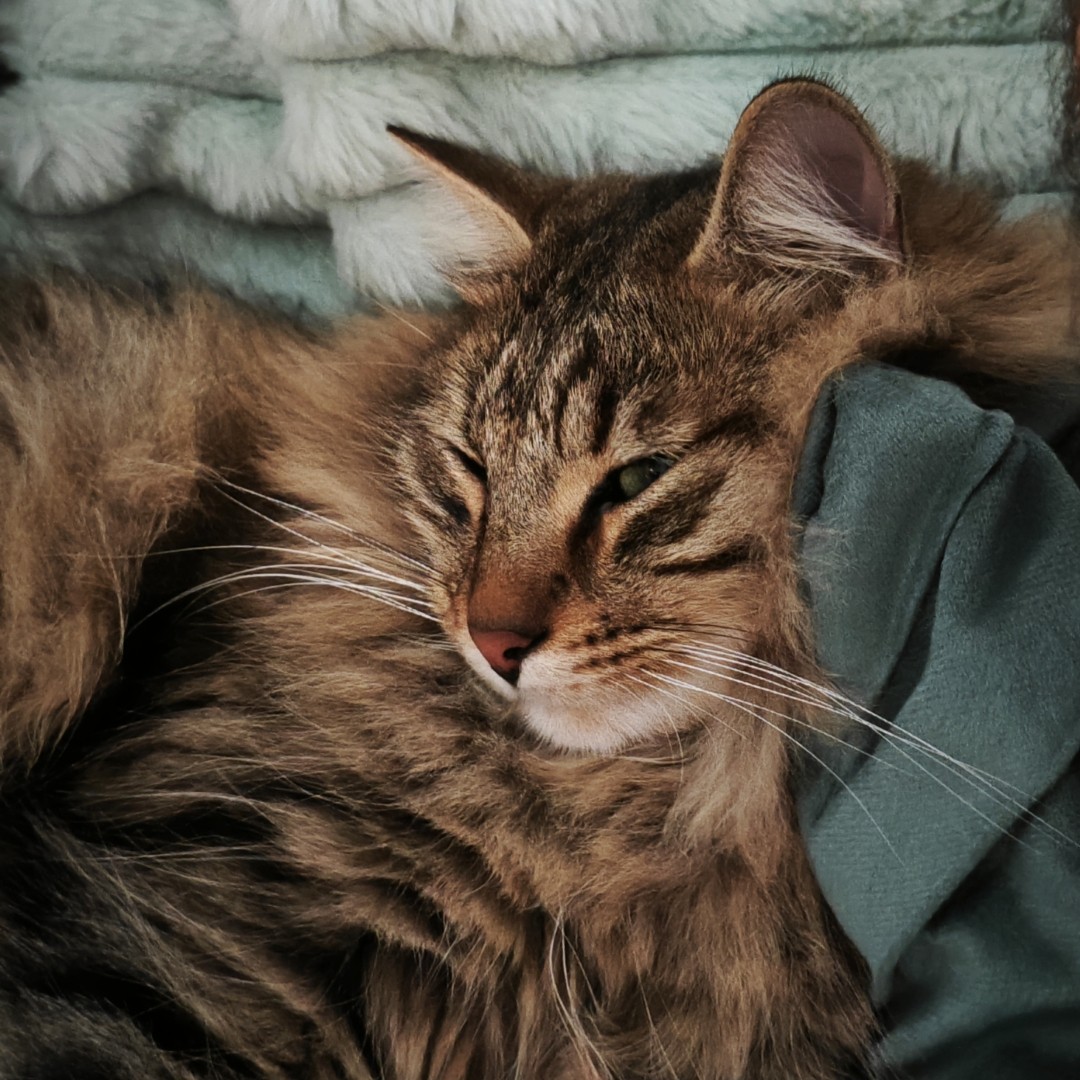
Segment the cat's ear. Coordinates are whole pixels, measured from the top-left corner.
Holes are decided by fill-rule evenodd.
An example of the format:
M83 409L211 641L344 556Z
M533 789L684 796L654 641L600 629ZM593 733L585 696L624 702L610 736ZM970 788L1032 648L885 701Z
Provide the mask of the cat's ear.
M544 182L509 163L456 144L391 125L386 130L413 154L422 176L446 196L442 225L447 235L446 252L439 253L440 269L468 302L482 303L487 296L486 286L492 274L522 262L531 250L536 216Z
M889 158L865 119L845 97L820 82L795 78L770 85L744 110L727 149L709 219L688 261L691 269L731 258L751 258L767 268L790 274L828 275L848 280L898 267L904 260L904 235L898 186Z

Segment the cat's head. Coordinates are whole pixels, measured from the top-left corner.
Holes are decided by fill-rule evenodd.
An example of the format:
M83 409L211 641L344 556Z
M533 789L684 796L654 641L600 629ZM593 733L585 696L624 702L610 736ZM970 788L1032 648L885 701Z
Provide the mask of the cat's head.
M819 83L792 80L768 87L744 112L721 167L651 179L611 177L585 182L549 181L435 139L398 132L446 191L460 236L461 258L451 272L468 304L455 330L428 357L424 392L407 428L402 481L408 509L436 571L435 606L447 632L482 681L509 702L527 728L563 748L603 752L689 730L737 690L743 655L778 660L798 632L787 508L799 437L821 373L776 374L812 322L830 317L852 297L903 272L904 238L893 168L864 120L844 98Z

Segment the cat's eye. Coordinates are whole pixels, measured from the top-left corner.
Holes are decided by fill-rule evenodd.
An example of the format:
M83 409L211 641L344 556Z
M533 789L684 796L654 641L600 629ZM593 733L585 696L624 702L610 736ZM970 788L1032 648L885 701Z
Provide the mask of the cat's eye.
M459 447L455 445L450 448L458 460L468 472L482 484L486 486L488 477L486 468L474 457Z
M639 459L611 472L596 491L592 499L592 503L596 513L604 514L614 506L627 502L639 495L672 467L675 460L666 455L659 454Z
M668 471L673 463L672 459L662 455L655 455L629 464L618 471L615 477L619 492L624 500L632 499L643 491L662 475Z

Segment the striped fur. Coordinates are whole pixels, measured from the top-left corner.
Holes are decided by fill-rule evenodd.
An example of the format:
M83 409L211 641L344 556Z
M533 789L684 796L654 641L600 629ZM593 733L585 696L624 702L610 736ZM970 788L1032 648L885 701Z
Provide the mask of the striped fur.
M1075 373L1062 231L1034 223L999 227L987 202L901 165L896 180L908 203L903 266L881 274L799 275L725 233L715 169L651 179L613 177L574 185L530 182L486 193L524 225L511 260L470 270L467 308L438 320L399 312L315 338L196 292L133 296L68 280L0 289L0 950L0 1079L279 1080L836 1080L862 1067L874 1035L861 966L825 909L796 833L787 787L792 732L824 715L684 662L694 641L735 646L751 659L816 679L792 555L788 497L810 408L823 378L866 355L930 364L977 389L985 376L1030 381ZM470 608L545 631L513 687L486 669L466 630ZM657 454L673 465L632 500L605 496L621 466Z

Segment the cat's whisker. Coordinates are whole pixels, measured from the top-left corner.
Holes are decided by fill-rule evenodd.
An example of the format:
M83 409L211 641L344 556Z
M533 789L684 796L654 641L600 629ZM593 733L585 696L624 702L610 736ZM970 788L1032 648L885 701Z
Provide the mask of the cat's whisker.
M374 579L422 593L426 593L429 589L424 584L392 574L354 559L346 556L323 568L334 568L341 572ZM310 552L305 553L301 552L307 559L314 559L315 555ZM313 562L307 565L318 566L321 565Z
M824 707L824 703L820 699L812 697L807 693L792 693L790 685L786 680L781 680L777 675L768 680L765 676L758 676L762 680L754 684L760 688L770 685L784 687L783 691L778 690L773 691L789 700L819 708ZM697 659L701 662L711 661L716 662L718 658L706 652L689 648L680 648L665 651L677 652L682 655ZM730 672L735 670L742 671L737 665L724 663L724 670ZM732 676L732 681L738 681Z
M198 610L197 614L209 610L226 603L261 593L299 587L329 587L356 594L379 602L387 606L433 623L439 626L439 620L430 614L416 609L404 600L382 590L377 590L326 577L308 576L299 577L289 580L280 580L287 575L265 575L279 579L276 583L238 592L211 602ZM250 575L254 578L264 575Z
M816 707L863 724L879 734L890 735L898 734L910 739L912 746L943 757L948 760L950 756L933 744L874 714L825 686L793 674L778 666L741 652L709 646L701 654L714 658L721 658L741 669L747 668L765 672L776 681L821 696L810 699ZM951 763L980 773L984 772L957 759L951 759ZM1009 787L1008 783L985 772L987 778L996 780ZM880 721L880 727L867 719L868 716Z
M737 676L749 674L741 667L724 663L715 667L704 668L697 664L682 664L676 661L667 661L699 673L710 674L722 679L731 684L745 686L794 703L805 705L818 712L847 717L848 713L839 711L828 702L802 693L791 693L789 685L775 677L763 677L750 671L748 679ZM874 752L843 739L826 729L794 717L788 717L795 722L812 730L818 735L845 746L864 757L875 757ZM883 766L903 772L894 762L880 761ZM700 659L700 654L688 649L687 655ZM909 758L919 769L924 767Z
M720 651L731 653L742 666L765 670L774 678L810 688L826 697L825 701L781 692L772 685L736 679L730 666L715 670L690 667L767 693L808 704L820 711L848 719L867 728L891 745L912 765L947 791L963 805L991 824L999 831L1007 831L953 788L940 776L911 754L908 749L923 754L958 780L966 784L992 804L1016 814L1044 833L1052 834L1069 845L1080 847L1074 839L1033 812L1027 804L1001 790L997 785L1013 786L954 758L925 740L909 739L897 729L892 729L883 719L881 724L875 724L847 708L836 708L835 695L829 694L827 689L766 662L729 650ZM813 725L808 725L820 736L837 741L866 756L873 757L874 753L837 738L834 734ZM896 765L879 758L880 763L896 770Z
M460 650L458 646L449 641L440 641L427 636L416 634L400 634L396 636L396 640L404 644L413 644L420 645L427 649L432 649L444 651L460 655Z
M710 672L731 682L752 687L789 700L806 704L817 710L863 723L862 719L846 709L837 709L827 696L825 688L787 672L775 665L759 661L744 654L732 654L732 659L721 661L721 666L715 669L707 669L686 665L699 672ZM745 668L749 668L752 676L757 669L765 671L768 677L757 676L759 681L749 681L737 678L734 673L748 674ZM894 738L890 731L867 724L870 728L883 737L897 743L904 743L908 740ZM803 693L794 694L789 691L792 684L799 688L804 686L823 695L816 698ZM699 650L686 650L689 655L717 659L713 654ZM828 732L816 729L820 735L828 736ZM775 689L778 685L785 686L784 690ZM863 754L874 755L864 750L860 750ZM913 744L913 749L924 749ZM933 750L932 744L926 744Z
M874 756L873 752L858 746L829 731L822 729L805 719L760 704L756 706L773 715L810 730L855 752L869 758ZM686 664L671 660L663 660L663 662L701 673L721 678L728 683L734 683L797 702L814 705L815 703L807 699L773 691L768 686L749 681L736 679L723 669L714 670ZM900 772L907 776L911 776L894 763L883 762L887 767Z
M698 664L709 663L713 666L706 668L669 660L668 663L679 663L699 672L721 675L729 681L767 691L792 702L803 704L824 711L836 711L829 708L827 703L804 692L793 692L788 682L771 673L771 677L762 676L753 671L748 672L738 666L712 656L699 650L678 647L659 650L696 660ZM736 673L749 677L754 677L757 681L751 682L736 677Z
M233 547L278 554L290 554L303 558L304 562L292 564L273 564L278 567L289 566L300 568L325 569L371 578L397 585L419 592L426 592L427 588L423 584L391 574L351 558L332 559L323 552L262 545L229 545ZM324 563L314 562L316 558L332 560ZM239 570L250 569L258 569L258 566Z
M150 553L150 557L191 553L221 551L240 551L277 554L289 554L308 559L316 557L310 549L261 544L218 544L156 550ZM336 557L322 553L321 557L333 560L342 566L419 591L426 591L429 587L422 582L392 574L380 568L369 565L346 553L342 552Z
M717 717L701 707L692 703L685 698L666 688L657 686L629 673L627 677L647 688L652 693L659 693L671 698L684 708L688 708L704 729L708 729L713 722L719 722L735 735L741 738L746 738L745 733L740 731L721 717ZM654 674L643 668L642 674L649 675Z
M125 863L143 863L166 867L167 871L182 875L182 870L176 868L176 864L196 862L202 865L244 863L260 864L265 862L265 855L246 846L226 845L215 845L212 854L206 848L194 846L188 849L136 851L114 851L104 855L87 852L83 857L90 861L106 864L118 861Z
M710 654L730 657L732 662L742 666L766 670L777 679L796 684L822 696L826 700L818 703L821 708L852 720L891 742L904 744L966 773L992 787L996 785L1011 789L1030 802L1035 798L1003 779L954 757L923 738L881 717L834 690L793 674L775 665L736 651L710 646ZM996 792L1019 808L1024 804L1001 791Z
M430 574L432 568L421 560L399 551L386 543L364 535L345 525L317 512L280 498L249 488L223 477L217 477L216 482L233 490L259 499L344 533L359 544L379 551L387 556L411 565L420 570ZM281 526L281 523L260 513L241 501L233 499L236 504L274 525ZM300 538L313 542L302 534L296 533Z
M247 580L270 579L290 584L313 584L332 585L382 602L391 606L434 622L438 621L428 613L418 610L417 606L429 603L412 597L403 597L387 589L346 581L325 575L299 572L319 569L309 564L299 564L299 569L293 569L298 564L280 564L276 566L248 568L232 572L199 584L175 596L144 617L143 622L170 605L212 589ZM196 613L207 610L229 600L249 595L258 590L248 590L239 594L232 594L202 607ZM330 567L336 572L340 572L340 568Z
M404 317L402 313L396 309L382 302L376 298L372 297L371 300L381 310L417 334L426 341L433 342L434 338L412 322Z
M665 662L696 672L723 678L726 682L741 685L790 700L810 704L824 711L832 711L811 700L778 692L767 685L734 678L728 669L708 669L669 660ZM1070 843L1074 843L1068 836L1029 812L1022 805L992 790L988 790L939 761L951 773L974 788L981 795L996 805L1015 811L1019 809L1028 814L1035 826L1043 826ZM857 753L869 758L875 757L874 752L858 746L831 732L802 719L759 704L755 707L812 731L819 736L844 746ZM898 751L914 766L941 786L963 805L993 825L1000 831L1006 831L923 764L897 745ZM913 774L907 772L894 763L877 758L881 764L913 779ZM889 740L896 744L903 740Z
M844 713L854 718L863 717L871 719L924 745L927 750L938 753L945 753L933 744L876 714L828 685L816 683L758 657L711 643L698 643L699 647L709 650L712 654L725 656L740 664L765 669L780 679L798 684L843 707ZM955 764L964 764L956 759Z
M824 692L841 706L851 718L880 734L901 737L904 741L928 754L936 756L962 770L993 784L1008 788L1028 802L1034 802L1036 797L1003 778L953 756L922 737L858 704L838 691L823 687Z
M555 1006L573 1047L580 1057L582 1066L592 1074L589 1080L605 1078L610 1080L611 1074L604 1061L602 1052L586 1029L575 1002L567 956L567 940L564 915L560 912L553 917L547 957L547 973L552 989ZM557 968L555 954L557 941L560 962Z
M686 755L677 723L674 718L666 713L665 718L671 728L671 732L668 738L674 737L677 748L677 757L651 759L625 754L618 755L624 760L630 760L643 763L667 765L678 764L681 772L684 770ZM646 689L651 694L655 694L657 689L631 673L624 673L624 678L638 684ZM678 701L678 696L667 692L669 696ZM641 695L637 696L641 701Z
M695 633L727 640L745 640L746 632L745 627L716 623L685 622L677 619L659 618L653 624L654 629L683 634L688 633Z
M657 1026L653 1017L647 994L642 983L640 970L637 974L640 997L645 1013L648 1032L649 1032L651 1045L658 1051L666 1068L673 1080L680 1080L678 1072L665 1047ZM700 1071L695 1068L695 1076L701 1080Z
M799 752L808 756L834 777L844 788L861 809L901 865L905 865L903 860L865 803L836 770L831 767L819 756L799 742L792 734L762 715L752 703L675 678L656 672L649 672L653 677L671 685L715 698L747 714L764 723L782 737L792 743Z
M293 564L271 564L264 566L242 568L200 583L185 590L160 604L136 623L133 630L167 608L184 600L239 581L270 577L279 578L291 577L307 580L301 576L300 571L330 570L336 573L349 572L349 568L334 566L321 566L311 563ZM431 608L430 602L419 598L411 597L401 597L391 591L372 586L341 582L355 586L355 590L363 589L366 594L378 599L383 596L392 597L409 605L409 611L421 606ZM318 575L323 581L339 579L331 579Z
M339 549L307 535L287 524L276 520L268 515L227 494L222 492L225 497L238 506L274 527L279 529L296 538L304 541L316 549L328 552L340 558L348 559L347 555ZM377 544L373 544L376 550L383 554L403 558L400 554Z

